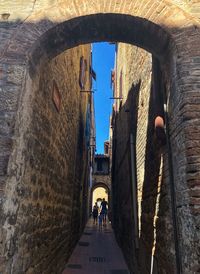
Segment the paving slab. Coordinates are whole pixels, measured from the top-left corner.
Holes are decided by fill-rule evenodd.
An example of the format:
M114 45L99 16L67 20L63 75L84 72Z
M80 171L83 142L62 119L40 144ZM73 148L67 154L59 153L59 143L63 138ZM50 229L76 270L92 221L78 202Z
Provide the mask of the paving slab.
M99 231L98 226L93 224L93 220L89 220L87 224L83 234L67 263L65 268L62 274L130 274L122 253L116 241L111 225L107 223L107 226L103 227L102 231Z

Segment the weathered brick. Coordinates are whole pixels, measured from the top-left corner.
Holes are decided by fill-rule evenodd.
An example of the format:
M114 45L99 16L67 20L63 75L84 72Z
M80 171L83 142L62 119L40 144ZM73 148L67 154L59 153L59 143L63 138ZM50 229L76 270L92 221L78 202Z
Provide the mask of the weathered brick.
M3 176L11 183L6 186L8 196L16 197L12 186L16 183L12 174L17 174L16 180L20 180L23 173L26 178L26 183L34 186L32 190L36 193L36 188L45 181L45 186L58 194L62 189L71 192L73 173L62 159L66 156L66 161L70 161L73 156L69 153L74 144L73 138L69 139L67 133L59 141L57 137L63 131L56 121L56 111L52 104L46 114L46 117L52 120L55 126L51 128L42 113L46 106L42 104L40 91L43 91L44 98L48 98L50 87L47 91L42 84L38 87L38 98L26 97L29 86L26 91L24 78L28 65L32 64L32 72L31 77L38 75L40 62L48 60L61 53L66 49L86 42L110 40L115 41L122 41L138 45L153 53L165 64L169 65L169 71L165 74L170 86L169 116L175 175L175 180L178 189L199 185L199 175L187 177L185 172L187 163L198 163L199 152L194 150L199 136L197 127L190 134L186 128L193 125L198 126L195 119L199 115L191 92L198 93L199 89L198 69L199 55L199 13L198 0L189 1L185 0L158 1L148 0L129 1L115 0L93 1L89 0L79 1L22 1L9 1L5 0L0 3L1 14L0 19L0 53L1 63L6 65L0 69L0 82L7 94L2 94L0 99L1 119L0 134L4 137L13 138L15 146L10 146L0 163L3 168ZM146 103L147 96L139 102L142 107L138 117L141 125L137 133L141 143L137 149L141 152L137 159L152 172L155 168L154 163L144 162L146 135L146 121L142 121L147 114ZM196 258L190 252L188 240L182 237L184 263L185 274L191 271L198 271ZM74 103L73 96L67 96L68 108L65 113L68 131L71 127L77 128L76 119L77 112L71 111L80 107L78 103ZM33 267L28 268L27 263L30 259L24 257L24 265L12 266L8 262L8 270L0 270L4 273L14 272L21 274L24 270L28 273L41 273L42 261ZM21 153L26 155L26 169L19 156L21 147L15 148L22 138L28 144L28 139L33 139L36 131L39 135L39 144L35 141ZM141 70L142 82L147 83L148 73L144 75L149 66L144 59L136 62L145 67L142 72L141 67L137 67L136 74ZM179 218L182 222L181 233L184 234L184 227L190 224L191 215L187 218L185 211ZM31 131L21 136L21 125L30 122L34 125ZM32 103L41 106L41 108L34 107L34 117L27 115L25 119L23 114L26 108L31 108ZM182 94L187 94L190 105L180 112L180 106L183 101ZM153 182L151 186L145 185L151 201L155 186ZM123 145L123 140L117 140L122 146L119 152L125 155L128 148ZM7 92L8 85L18 86L15 92ZM139 87L140 82L135 82L134 93L138 92L138 88L144 91L144 87ZM141 168L138 172L141 183L145 173ZM157 243L162 259L166 246L161 250L161 244ZM121 193L126 197L131 190L123 188ZM165 181L168 176L166 163L164 167ZM67 174L69 184L65 186L64 182L65 174ZM138 195L142 195L143 185L139 185ZM79 167L74 172L82 173L84 167ZM124 123L121 129L127 135L127 129ZM52 153L43 147L44 142L51 149ZM53 273L53 269L49 265L46 273ZM83 141L81 136L78 145L82 147ZM13 209L17 204L16 199L13 198ZM128 167L124 168L124 175L128 174ZM166 222L160 221L170 227L167 223L169 216L166 216ZM93 15L92 17L76 18L80 16ZM82 134L81 129L76 129L80 137ZM196 108L196 111L190 111L189 106ZM53 213L50 206L44 209ZM69 24L68 19L77 19ZM55 174L54 169L60 172L59 176ZM168 189L166 185L162 185L164 191ZM60 202L62 198L58 196L56 200ZM141 207L146 203L140 200ZM28 173L35 169L34 175ZM48 162L49 168L43 165ZM77 175L77 186L80 179ZM8 65L12 71L6 70ZM37 206L33 214L37 214ZM168 53L174 55L171 59ZM154 159L153 151L150 156ZM154 149L158 149L156 142ZM13 162L17 156L17 163ZM48 179L44 178L48 172ZM194 222L196 222L196 217L196 208ZM167 258L163 263L171 260ZM53 199L51 194L48 199ZM60 73L58 68L56 75ZM65 145L65 139L69 140ZM190 146L190 152L186 147ZM38 157L34 156L37 151ZM79 207L76 202L75 208ZM122 160L120 166L124 165ZM42 192L43 201L45 197ZM46 131L46 135L41 132ZM128 159L124 161L128 164ZM25 101L21 100L25 97Z
M10 209L10 213L6 215L7 225L11 227L15 227L15 232L10 239L10 243L7 252L8 257L18 256L19 260L12 266L15 273L24 273L30 269L32 265L38 266L42 273L50 266L52 273L61 270L65 261L69 255L82 230L82 225L78 210L72 214L71 208L73 203L74 207L79 208L81 202L79 199L81 189L76 187L85 183L80 173L87 167L87 149L81 155L77 149L78 139L82 140L80 145L84 145L85 139L80 134L78 126L82 125L83 131L85 126L87 105L90 95L80 93L79 81L80 59L82 55L87 59L88 67L90 60L90 46L84 46L63 53L51 61L39 70L32 87L32 104L30 109L31 119L31 124L24 136L25 146L23 153L26 162L23 171L17 173L18 183L15 188L15 201L23 200L23 204L19 207L17 211ZM53 84L54 78L57 83L61 96L61 108L59 113L52 102ZM13 140L6 135L1 140L1 155L3 151L9 151ZM6 175L8 159L5 162L5 154L2 163L0 162L1 175ZM56 248L64 240L62 251L66 256L57 257ZM90 79L88 70L87 77L86 89L90 89ZM75 199L73 192L75 188L78 194ZM74 168L77 164L80 168L75 173ZM6 134L10 130L5 128L6 124L3 129ZM35 267L32 273L38 273ZM83 209L86 206L82 200ZM52 261L52 255L57 259ZM22 232L24 236L19 238ZM30 255L23 256L25 253ZM8 268L9 262L6 263ZM9 272L9 268L5 271Z

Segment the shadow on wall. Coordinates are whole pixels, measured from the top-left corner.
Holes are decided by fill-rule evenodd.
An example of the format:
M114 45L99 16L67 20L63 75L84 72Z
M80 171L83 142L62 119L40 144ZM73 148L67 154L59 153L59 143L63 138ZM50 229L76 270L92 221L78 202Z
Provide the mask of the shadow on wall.
M88 216L87 205L88 180L87 173L89 163L87 141L85 134L86 127L87 111L90 100L90 94L81 94L79 82L80 60L83 55L86 60L89 68L91 53L90 44L71 49L62 53L39 68L32 82L26 74L26 85L23 90L22 98L19 102L20 108L15 136L17 144L15 148L16 159L11 163L9 171L10 179L7 183L7 191L3 200L11 206L7 209L3 204L5 211L1 214L0 241L1 246L0 253L0 273L23 273L27 272L36 273L59 273L63 268L81 234ZM16 80L20 81L18 65L6 64L4 68L8 71L4 89L7 91L7 96L17 100L15 90L12 86ZM87 69L85 88L90 89L90 73ZM57 101L60 108L55 107L55 87L54 82L56 83ZM8 117L9 112L5 117L4 125L9 122ZM5 132L5 139L11 137ZM17 138L20 132L22 138ZM7 237L1 237L7 233Z
M166 143L166 136L164 128L160 127L154 128L158 126L155 121L157 117L163 117L163 123L165 119L164 110L166 88L164 78L158 61L153 56L152 69L152 81L149 102L147 133L144 164L144 179L141 192L138 195L142 197L140 203L141 210L140 215L140 250L139 254L140 262L140 267L143 273L164 273L167 269L167 272L174 273L176 270L176 255L174 241L175 238L173 226L174 222L172 214L172 207L170 185L170 175L168 157L170 152L168 151L169 147Z
M151 90L149 102L149 109L147 130L147 134L145 154L144 165L144 179L142 187L142 190L138 190L139 192L139 196L142 196L141 201L141 212L139 212L140 216L139 217L141 225L140 230L140 241L139 260L140 268L142 273L150 273L151 267L151 260L154 241L154 221L156 208L156 204L158 192L158 186L160 178L161 153L159 147L157 147L153 139L154 133L154 127L153 120L154 116L153 109L153 104L152 91L153 87L151 85ZM141 187L141 181L140 184Z
M156 110L157 107L154 102L152 94L153 85L151 86L151 90L149 102L149 107L146 144L145 154L144 179L140 195L142 196L141 203L140 223L141 223L140 239L139 262L141 273L150 273L154 271L153 273L162 273L166 270L171 273L174 273L175 269L175 258L172 251L174 248L173 239L172 218L171 214L168 179L166 172L168 168L167 154L167 150L166 146L162 146L158 138L155 133L154 123Z
M162 146L154 130L154 121L157 110L153 96L153 80L151 79L150 91L150 96L148 104L147 121L147 131L145 137L145 124L140 112L144 112L143 105L143 100L139 101L140 91L144 88L141 84L141 80L129 90L126 101L115 116L115 121L113 139L113 176L112 180L113 184L113 201L114 215L113 224L117 240L122 249L132 273L141 273L145 274L150 273L164 273L169 270L174 274L175 265L173 238L172 221L170 203L169 190L166 184L168 184L166 171L168 165L166 148ZM132 132L135 144L138 150L144 150L144 159L139 155L135 155L135 169L137 166L137 173L141 172L145 175L137 181L138 208L139 230L139 250L136 249L135 242L135 238L137 234L134 227L133 208L131 172L130 137ZM141 134L136 134L139 129Z
M138 264L136 258L137 254L135 253L134 240L134 234L135 236L133 217L132 198L131 194L132 190L131 183L130 150L130 133L134 134L134 140L136 136L137 125L138 107L139 93L141 85L141 80L136 84L132 86L128 93L127 99L123 106L120 109L119 113L116 113L114 118L113 139L113 157L112 174L113 216L113 225L116 237L118 242L122 249L127 262L128 262L129 268L137 272L138 274Z

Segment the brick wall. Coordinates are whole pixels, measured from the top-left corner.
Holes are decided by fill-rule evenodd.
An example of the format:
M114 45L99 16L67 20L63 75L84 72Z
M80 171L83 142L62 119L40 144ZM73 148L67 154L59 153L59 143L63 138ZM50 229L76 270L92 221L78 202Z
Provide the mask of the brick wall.
M102 183L105 184L110 190L111 186L110 175L105 175L93 174L92 179L93 177L93 185L95 185L99 183Z
M154 254L154 268L158 268L158 273L176 273L175 266L173 225L172 221L168 170L167 151L165 146L161 148L155 136L154 127L155 108L154 107L152 87L152 58L150 54L136 47L123 44L118 44L116 66L116 87L115 96L119 97L121 91L123 99L116 101L116 114L114 130L113 183L114 194L113 192L114 208L119 215L114 217L114 223L115 229L119 242L122 247L127 260L132 270L136 269L142 273L150 273L152 257ZM134 227L133 212L132 183L130 145L130 135L132 132L135 144L136 161L137 193L138 225L139 243L139 250L137 250L134 241L136 234Z
M190 138L196 139L196 131L197 115L192 127L191 115L192 109L188 109L182 106L182 99L190 104L194 101L187 92L184 96L173 79L176 74L175 58L160 67L159 73L155 71L155 65L152 69L151 56L140 49L131 46L119 44L117 53L116 88L115 96L123 98L115 101L115 122L113 140L113 195L114 207L118 215L114 216L115 231L131 269L140 269L141 273L149 273L153 264L155 273L174 273L182 271L184 273L198 273L199 269L198 242L199 244L198 216L199 208L198 204L199 196L196 181L197 172L196 157L191 149L193 143ZM136 152L137 198L139 242L139 250L135 249L134 237L136 237L133 219L133 210L131 192L131 178L130 133L134 135ZM167 112L166 128L169 139L168 145L162 145L154 130L154 120L159 110L155 104L156 92L161 91L166 96ZM192 132L183 134L184 121L188 121L188 128ZM193 99L197 100L195 90ZM188 165L185 172L185 164Z
M6 188L4 212L4 223L2 233L2 251L7 260L3 273L59 273L62 269L81 233L87 217L82 213L87 212L85 196L88 191L88 166L87 159L88 151L85 134L86 126L86 114L90 99L90 95L80 92L79 80L80 60L82 55L87 61L87 69L86 73L87 81L84 89L88 90L90 86L89 68L90 62L90 46L81 46L64 52L39 68L33 80L27 79L25 85L26 89L22 104L21 117L18 124L20 137L17 142L10 169L10 177ZM61 97L61 104L59 112L55 106L52 97L55 86ZM20 166L16 175L14 168L14 163Z

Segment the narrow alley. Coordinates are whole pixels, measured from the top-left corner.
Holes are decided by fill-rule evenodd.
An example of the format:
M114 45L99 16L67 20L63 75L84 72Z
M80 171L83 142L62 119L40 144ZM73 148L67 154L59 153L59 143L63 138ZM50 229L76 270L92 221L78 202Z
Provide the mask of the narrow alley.
M188 274L200 274L200 76L200 0L22 0L0 0L0 274ZM97 218L101 225L106 215L110 223L100 231L91 218ZM99 55L95 56L97 47ZM100 55L100 45L103 49Z
M121 251L116 242L114 234L110 224L108 223L106 227L103 227L102 231L99 231L98 225L93 224L93 220L89 220L86 226L82 236L79 241L68 262L62 274L87 274L91 273L100 274L128 274L130 273L124 259Z

